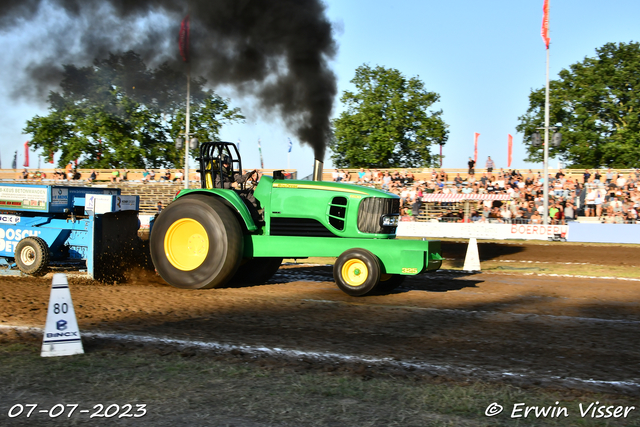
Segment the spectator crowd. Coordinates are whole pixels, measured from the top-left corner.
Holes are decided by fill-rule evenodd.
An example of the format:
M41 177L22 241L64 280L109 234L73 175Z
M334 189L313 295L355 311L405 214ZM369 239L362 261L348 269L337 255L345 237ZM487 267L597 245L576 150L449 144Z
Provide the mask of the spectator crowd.
M438 212L430 217L440 221L461 222L477 222L542 224L544 214L544 178L541 173L528 172L524 175L516 170L494 170L477 174L470 163L468 174L451 176L443 170L432 169L430 176L422 174L420 181L409 171L398 170L394 171L362 169L355 173L337 169L332 175L335 182L348 182L379 188L399 195L401 200L401 214L403 220L428 220L423 213L425 194L509 194L509 200L487 200L471 203L472 207L465 215L461 204L445 201L429 203L429 213ZM548 216L550 224L565 224L580 216L593 217L603 223L637 223L640 203L639 180L640 172L634 171L625 174L609 169L605 172L598 170L586 170L580 174L567 174L562 170L548 176L549 184Z

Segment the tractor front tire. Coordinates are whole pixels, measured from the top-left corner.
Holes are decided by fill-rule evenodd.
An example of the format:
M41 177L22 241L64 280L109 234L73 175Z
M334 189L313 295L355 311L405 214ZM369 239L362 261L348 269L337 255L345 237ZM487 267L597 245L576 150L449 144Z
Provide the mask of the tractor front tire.
M341 254L335 263L333 272L336 283L341 290L351 296L363 296L373 292L380 280L381 274L381 269L379 260L374 254L367 250L359 248L347 250Z
M36 237L26 237L19 242L16 246L14 255L17 266L23 273L35 276L39 276L44 274L49 264L50 259L48 246L42 238Z
M215 288L224 285L235 273L240 263L243 250L243 239L242 230L238 221L229 208L212 196L203 194L195 194L177 199L164 209L155 220L150 237L150 250L153 263L160 276L171 285L178 288L193 289Z

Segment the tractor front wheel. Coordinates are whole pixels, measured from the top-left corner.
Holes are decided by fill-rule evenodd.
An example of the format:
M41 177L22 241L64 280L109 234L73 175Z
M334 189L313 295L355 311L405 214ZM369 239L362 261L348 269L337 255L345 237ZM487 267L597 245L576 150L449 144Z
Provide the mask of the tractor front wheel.
M350 296L363 296L373 291L379 283L381 275L381 269L379 260L374 254L367 250L359 248L348 250L342 253L334 265L334 278L339 288Z

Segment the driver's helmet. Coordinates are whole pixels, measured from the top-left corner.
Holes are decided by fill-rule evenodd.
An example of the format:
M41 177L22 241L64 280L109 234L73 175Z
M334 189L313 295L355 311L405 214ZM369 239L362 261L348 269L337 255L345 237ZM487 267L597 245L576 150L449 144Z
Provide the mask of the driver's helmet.
M221 156L222 169L223 173L227 175L231 175L232 172L231 167L231 160L230 156L225 154L226 155Z

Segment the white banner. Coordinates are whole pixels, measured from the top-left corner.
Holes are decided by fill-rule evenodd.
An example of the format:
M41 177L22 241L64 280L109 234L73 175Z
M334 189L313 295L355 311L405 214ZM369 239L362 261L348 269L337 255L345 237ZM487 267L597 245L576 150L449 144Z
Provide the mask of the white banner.
M400 222L397 231L397 236L402 237L423 237L446 238L465 238L498 239L498 240L507 239L547 240L557 235L566 238L568 237L569 227L566 225L548 225L548 226L529 224L505 224L483 223L450 223L428 222Z

